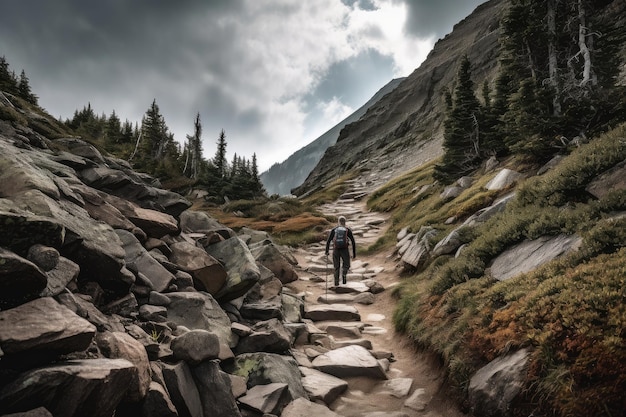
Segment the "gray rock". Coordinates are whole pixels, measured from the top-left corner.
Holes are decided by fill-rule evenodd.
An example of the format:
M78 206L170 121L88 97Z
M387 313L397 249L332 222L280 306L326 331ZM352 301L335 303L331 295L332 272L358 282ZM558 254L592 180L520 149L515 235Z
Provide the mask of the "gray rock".
M280 320L276 318L260 322L251 327L252 333L246 337L241 338L236 348L237 352L241 353L258 352L265 352L282 353L286 351L291 347L292 337Z
M272 318L283 319L283 307L281 295L277 295L270 299L255 301L257 302L250 302L244 301L244 302L240 310L242 317L254 320L268 320Z
M115 230L122 243L125 254L125 260L128 267L135 272L141 272L148 278L152 286L155 291L161 292L167 289L174 279L174 275L165 268L149 254L133 234L125 230Z
M342 293L338 294L332 293L327 294L323 294L318 297L317 300L319 303L328 304L342 304L351 303L355 301L356 294L351 293Z
M577 250L580 246L582 242L581 238L575 235L560 235L558 236L546 236L530 241L526 241L508 249L494 259L491 265L491 274L496 280L505 281L515 276L532 270L543 264L566 254L573 250Z
M343 304L330 304L328 305L313 305L305 307L305 317L314 321L325 321L329 320L336 321L360 321L360 315L358 311L355 307Z
M189 417L202 416L202 406L198 389L195 382L190 367L184 362L179 362L175 364L170 364L159 362L167 390L174 405L180 417Z
M0 347L4 353L4 358L8 359L12 355L18 354L22 356L28 355L30 359L70 353L83 350L87 348L95 335L96 329L93 325L53 299L49 298L40 298L9 310L0 311Z
M601 199L610 192L626 190L626 161L623 161L607 171L601 174L590 182L585 190L597 198Z
M186 362L191 365L195 365L207 359L217 359L220 352L220 341L217 335L205 330L196 329L188 332L174 339L170 345L175 358Z
M135 207L132 213L124 213L129 220L138 227L142 229L149 237L160 238L166 235L175 235L180 232L177 221L174 217L169 214L147 208Z
M113 415L118 405L126 395L131 383L137 371L135 366L126 360L120 359L93 359L89 360L72 360L41 368L32 369L22 374L0 390L0 401L5 412L15 412L30 408L33 404L33 398L37 398L37 403L45 407L55 416L76 416L109 417Z
M368 350L361 346L352 345L336 349L330 351L313 359L312 363L315 368L323 372L336 376L340 378L356 376L365 376L380 379L387 379L385 372L378 361Z
M369 292L365 292L367 293L362 293L355 296L354 301L355 302L359 304L365 305L369 305L374 304L374 303L376 299L374 295L375 294L373 294Z
M471 377L468 389L468 398L474 414L488 417L509 415L511 403L523 389L527 370L527 366L530 358L530 352L526 349L522 349L516 352L497 358L479 370Z
M114 359L124 359L129 361L136 367L137 371L128 385L128 390L124 400L131 402L138 402L142 400L147 393L150 386L151 376L150 365L147 354L142 344L126 333L120 332L106 332L97 334L96 341L100 350L107 358Z
M0 248L0 307L4 309L9 308L23 302L35 299L47 286L48 276L39 267L30 261L6 249Z
M395 378L384 382L383 388L389 391L390 395L391 395L397 398L402 398L406 397L409 393L413 382L413 378Z
M285 406L292 401L287 385L283 383L272 383L264 385L257 385L250 388L245 395L237 399L244 407L263 414L267 414L280 415Z
M514 183L524 178L525 177L521 174L512 170L504 168L490 181L485 185L486 190L494 191L501 190L508 187Z
M303 385L309 396L310 400L315 401L322 401L329 406L333 402L344 392L348 389L348 383L341 379L333 376L326 373L304 367L300 367L300 370L303 376L302 381Z
M420 230L411 240L406 250L402 256L401 259L406 268L420 269L425 263L429 256L429 252L431 248L430 240L436 235L437 231L433 227L423 226Z
M167 308L163 306L157 306L148 304L144 304L139 307L139 318L144 321L148 321L163 322L167 321Z
M371 350L373 347L371 340L367 339L360 338L356 339L336 340L332 341L332 348L337 349L343 347L350 346L354 345L363 347L366 349Z
M302 383L300 371L296 362L292 357L280 355L272 353L255 352L237 355L232 363L224 364L226 372L247 378L248 382L248 387L270 383L284 383L288 385L292 398L308 397Z
M441 200L445 201L449 201L452 200L460 195L464 190L464 188L459 186L448 186L441 192L440 196Z
M206 291L214 295L220 291L226 282L227 278L227 271L215 258L208 254L205 250L186 242L180 242L170 245L171 253L169 260L177 265L184 271L188 273L193 277L195 285L199 290Z
M206 213L200 211L186 210L180 214L180 227L183 232L192 233L203 233L218 232L224 239L228 239L237 235L235 232L220 223Z
M50 271L56 267L59 261L60 254L57 249L47 246L39 244L35 244L28 249L27 259L34 263L44 271Z
M304 300L299 296L294 295L286 293L282 293L281 295L283 310L283 320L287 323L301 323L304 313Z
M285 407L280 417L313 417L311 416L320 417L342 417L341 415L336 413L325 406L317 403L312 402L304 398L298 398Z
M59 295L66 287L70 282L74 281L78 278L80 271L80 267L75 263L64 257L60 257L55 267L47 272L47 287L41 292L40 296L45 297Z
M233 395L229 376L221 370L218 361L206 361L191 369L197 385L204 416L227 417L237 417L241 416L235 399Z
M273 272L276 277L284 284L298 280L298 275L293 267L292 263L274 243L266 241L254 246L250 249L255 260Z
M203 329L214 333L219 337L220 341L231 347L236 347L238 337L231 330L231 322L227 315L217 302L210 294L202 292L178 292L167 294L171 301L167 307L168 311L168 320L191 330L196 329Z
M180 417L166 390L161 384L151 381L146 397L142 404L142 416L149 417Z
M67 148L69 152L73 154L90 160L96 163L103 164L105 161L102 155L94 146L87 142L81 139L77 138L59 138L54 140L55 142Z
M457 228L451 232L443 239L437 243L432 251L432 256L435 257L452 253L456 251L460 247L463 242L461 240L461 236L460 232L461 228Z
M208 253L223 264L227 272L227 280L224 286L215 296L219 301L227 301L235 299L243 295L259 281L260 277L260 272L250 251L243 241L235 237L204 247Z
M424 411L426 408L430 400L427 398L426 391L422 388L417 388L411 395L404 403L404 406L413 410L418 411Z
M23 412L14 413L8 414L3 414L3 417L55 417L44 407L38 407L38 408L31 410Z
M103 313L90 301L84 298L89 298L91 297L79 294L64 293L57 296L59 303L63 305L79 316L85 319L95 326L100 331L116 331L123 332L124 328L119 317L113 316L108 316Z

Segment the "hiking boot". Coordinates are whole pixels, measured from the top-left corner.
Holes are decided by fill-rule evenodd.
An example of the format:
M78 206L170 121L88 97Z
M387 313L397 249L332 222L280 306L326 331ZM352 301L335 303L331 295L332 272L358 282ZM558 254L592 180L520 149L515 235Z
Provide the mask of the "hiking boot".
M347 284L347 277L344 275L342 278L342 280L344 285Z

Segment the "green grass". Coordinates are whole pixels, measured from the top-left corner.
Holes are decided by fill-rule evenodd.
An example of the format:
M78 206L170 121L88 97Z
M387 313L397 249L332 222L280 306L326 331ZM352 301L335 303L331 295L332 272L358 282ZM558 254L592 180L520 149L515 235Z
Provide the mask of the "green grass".
M542 176L530 178L518 186L516 198L500 213L481 226L469 231L465 237L469 244L459 257L443 256L431 261L423 271L405 278L393 294L400 299L393 318L397 329L404 332L418 345L438 353L447 364L450 383L463 393L473 372L501 354L520 347L533 347L533 355L519 415L529 415L533 410L558 416L583 415L621 415L626 407L626 335L623 329L626 322L626 216L618 216L626 210L626 190L614 190L598 201L584 191L590 181L626 158L626 126L622 125L572 152L560 165ZM427 224L438 229L442 238L453 226L444 225L445 219L455 216L459 222L502 195L488 192L482 187L494 175L476 176L474 184L460 196L448 203L437 202L441 187L435 185L426 193L416 197L415 190L433 181L429 178L433 165L415 170L380 189L370 200L370 208L390 211L394 220L390 236L404 226L414 230ZM503 282L492 280L487 269L492 259L511 246L528 239L557 234L577 234L584 239L580 250L543 266L532 272Z

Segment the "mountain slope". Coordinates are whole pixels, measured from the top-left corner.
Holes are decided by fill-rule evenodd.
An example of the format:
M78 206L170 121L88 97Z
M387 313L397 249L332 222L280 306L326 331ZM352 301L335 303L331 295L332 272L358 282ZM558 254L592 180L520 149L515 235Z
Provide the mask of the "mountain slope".
M450 86L456 75L459 60L465 53L472 63L472 74L477 86L486 78L492 79L497 68L499 24L507 2L503 0L490 0L475 9L471 15L457 24L449 35L438 41L425 61L393 91L373 105L360 120L346 126L341 132L336 145L329 148L313 171L302 185L293 190L294 194L301 195L327 183L346 171L357 168L361 171L371 170L383 177L392 177L406 170L417 166L441 154L442 128L444 103L442 89Z
M398 78L391 81L383 87L369 100L357 110L311 143L300 149L290 156L283 162L274 164L270 169L262 173L260 178L265 188L270 195L273 194L285 195L290 194L291 189L301 184L320 160L327 148L335 144L340 132L346 125L354 122L363 116L369 108L387 94L394 90L405 78Z

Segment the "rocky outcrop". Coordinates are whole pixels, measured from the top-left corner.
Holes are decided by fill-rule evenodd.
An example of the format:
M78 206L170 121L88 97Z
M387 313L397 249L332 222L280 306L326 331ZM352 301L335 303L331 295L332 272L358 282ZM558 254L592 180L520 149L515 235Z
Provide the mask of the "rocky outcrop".
M340 350L359 348L358 354L335 359L336 353L328 352L331 364L317 357L318 369L348 369L343 373L384 379L385 371L370 351L372 343L364 339L345 340L314 328L309 318L361 319L353 306L327 305L305 309L304 295L292 292L284 285L298 279L297 261L288 248L275 244L269 234L245 228L239 234L204 213L187 210L189 203L171 193L158 189L151 178L133 172L126 163L108 157L77 137L60 140L66 151L54 152L41 140L42 150L0 133L0 164L6 167L0 187L0 221L4 232L0 240L0 410L15 413L37 410L57 416L236 416L254 413L279 413L297 399L315 398L330 404L345 389L348 383L313 368L300 372L299 364L313 361L300 350L312 343L325 343ZM365 280L334 290L360 294L363 303L373 302L373 292L384 290ZM340 363L351 356L368 360L365 367L356 362Z

